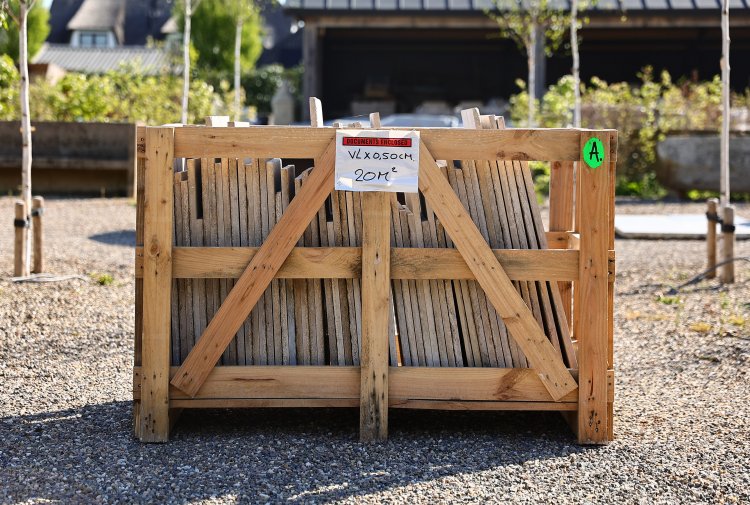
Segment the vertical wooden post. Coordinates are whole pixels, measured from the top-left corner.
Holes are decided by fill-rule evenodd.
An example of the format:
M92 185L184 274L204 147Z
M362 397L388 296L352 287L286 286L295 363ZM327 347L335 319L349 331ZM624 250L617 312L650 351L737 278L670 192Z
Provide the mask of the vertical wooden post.
M27 236L26 229L29 225L26 216L26 207L24 202L19 200L15 202L14 229L15 227L14 249L14 277L20 277L28 274L28 266L25 252Z
M726 262L722 267L721 279L722 283L735 283L734 267L734 263L730 261L734 256L735 237L734 214L734 210L733 206L727 206L723 208L722 229L722 261Z
M574 309L578 341L579 385L578 426L578 442L586 444L599 444L608 442L607 367L608 355L608 292L609 286L608 263L610 236L610 199L609 176L610 140L608 132L583 132L581 138L581 157L578 174L580 217L580 277L577 289L577 303ZM599 157L606 157L600 165L592 168L583 158L591 156L586 150L592 148L586 144L594 136L601 141Z
M139 437L142 442L166 442L169 434L169 384L172 264L173 226L173 164L174 130L170 128L148 128L146 135L146 150L147 164L145 186L144 221L143 298L142 371Z
M551 162L549 199L549 231L572 231L574 225L573 220L574 162L569 161L563 162ZM569 325L571 325L572 291L572 283L563 281L558 283L564 310Z
M386 440L388 432L388 354L390 299L390 211L389 194L382 192L366 192L362 194L363 216L362 273L361 395L360 404L360 441Z
M44 199L39 196L33 198L31 215L32 217L33 244L33 273L42 273L44 268L43 255L43 232L42 215L44 211Z
M716 277L716 245L717 241L716 232L716 225L719 221L718 210L718 199L712 198L707 200L707 232L706 236L707 246L707 269L709 269L706 275L706 279L712 279Z

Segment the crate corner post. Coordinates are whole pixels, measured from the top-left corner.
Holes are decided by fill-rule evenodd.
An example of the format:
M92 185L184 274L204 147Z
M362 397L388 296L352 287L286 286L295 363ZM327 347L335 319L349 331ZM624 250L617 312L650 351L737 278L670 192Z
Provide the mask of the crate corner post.
M170 422L169 394L170 352L170 313L172 274L173 218L173 193L172 176L174 153L174 128L146 128L146 160L144 213L143 302L141 392L136 425L138 438L143 442L166 442L169 436Z
M610 411L608 397L609 315L609 257L611 226L611 213L610 174L612 167L610 163L610 135L608 131L590 131L582 130L580 142L581 156L579 163L577 195L580 220L578 224L580 236L580 270L574 317L577 323L579 377L577 433L578 442L582 444L605 444L610 441Z

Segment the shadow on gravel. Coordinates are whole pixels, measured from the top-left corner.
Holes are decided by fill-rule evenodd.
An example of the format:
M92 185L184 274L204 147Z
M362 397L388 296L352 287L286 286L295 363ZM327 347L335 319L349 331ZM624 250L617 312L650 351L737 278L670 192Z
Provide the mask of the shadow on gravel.
M121 230L117 231L114 231L91 235L88 239L109 245L113 245L131 247L135 247L135 230Z
M131 436L131 402L114 402L43 414L0 418L0 503L43 499L69 501L179 502L220 498L241 503L276 501L325 502L442 479L463 478L466 474L507 468L588 450L577 446L563 419L555 413L446 412L390 410L390 439L383 444L362 445L357 440L358 411L351 409L282 410L278 409L185 411L168 444L143 445Z

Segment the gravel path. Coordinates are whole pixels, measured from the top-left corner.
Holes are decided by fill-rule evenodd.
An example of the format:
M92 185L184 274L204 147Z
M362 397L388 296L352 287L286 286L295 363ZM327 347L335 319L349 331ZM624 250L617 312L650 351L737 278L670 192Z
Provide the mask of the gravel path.
M707 281L671 297L658 295L703 269L704 242L618 241L616 344L617 389L615 443L599 448L578 447L562 419L556 414L416 412L392 411L388 443L364 446L357 442L358 413L351 410L313 410L193 411L184 414L168 445L142 445L132 438L130 401L133 312L132 248L135 210L125 199L49 200L46 215L49 272L85 274L86 279L46 285L10 285L12 199L1 197L0 268L0 503L178 502L215 503L280 502L400 502L639 503L750 503L750 307L750 265L737 265L738 283L726 289ZM703 205L641 205L622 203L618 212L703 212ZM114 276L112 285L101 285L95 280L101 273ZM739 242L737 255L750 255L750 242ZM750 207L740 205L739 214L750 215Z

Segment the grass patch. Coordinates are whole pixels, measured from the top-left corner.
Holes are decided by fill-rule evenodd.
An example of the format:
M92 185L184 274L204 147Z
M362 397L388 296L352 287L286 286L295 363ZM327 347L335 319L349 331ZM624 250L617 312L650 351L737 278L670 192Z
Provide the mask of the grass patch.
M677 296L661 295L659 295L656 300L658 302L667 305L678 305L681 303L681 299Z
M90 275L94 281L98 284L102 286L111 286L114 282L114 278L111 274L105 273L94 273Z

